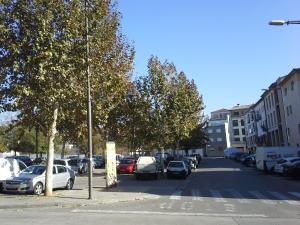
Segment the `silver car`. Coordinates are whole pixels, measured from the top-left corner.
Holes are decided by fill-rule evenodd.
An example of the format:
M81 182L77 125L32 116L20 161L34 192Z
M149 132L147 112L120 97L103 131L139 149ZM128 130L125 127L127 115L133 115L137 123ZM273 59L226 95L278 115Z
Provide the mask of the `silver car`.
M44 191L45 187L46 165L35 165L27 168L20 173L19 176L13 178L5 181L3 184L3 191L6 192L25 193L30 192L39 195ZM67 167L60 165L53 165L53 188L62 188L62 187L66 189L71 190L75 181L75 172Z

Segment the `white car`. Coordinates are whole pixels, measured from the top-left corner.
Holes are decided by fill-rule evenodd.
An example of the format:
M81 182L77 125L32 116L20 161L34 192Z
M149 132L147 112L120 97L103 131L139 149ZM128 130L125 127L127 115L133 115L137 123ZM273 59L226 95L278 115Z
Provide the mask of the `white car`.
M184 179L188 176L188 169L185 164L184 161L170 161L167 167L167 178L170 178L174 176L180 177Z
M276 173L283 174L283 171L284 165L290 165L295 162L298 161L300 161L300 157L290 157L286 158L282 158L278 160L277 161L277 162L274 167L274 172Z
M44 191L45 187L46 165L35 165L27 168L19 174L19 176L4 181L3 186L3 191L6 192L24 193L31 192L35 194L40 195ZM60 165L53 165L53 188L64 188L69 190L73 188L73 185L75 181L75 172L67 167Z
M135 168L135 173L136 179L138 179L143 176L151 176L155 179L157 179L158 178L159 168L156 161L155 157L149 156L142 156L138 158Z
M3 182L7 179L10 179L16 176L23 170L27 168L27 166L21 161L16 159L10 158L6 159L2 158L0 158L0 191L1 191L3 186Z
M66 166L67 168L71 169L77 173L79 172L79 164L80 160L77 158L72 158L70 159L54 159L54 164Z

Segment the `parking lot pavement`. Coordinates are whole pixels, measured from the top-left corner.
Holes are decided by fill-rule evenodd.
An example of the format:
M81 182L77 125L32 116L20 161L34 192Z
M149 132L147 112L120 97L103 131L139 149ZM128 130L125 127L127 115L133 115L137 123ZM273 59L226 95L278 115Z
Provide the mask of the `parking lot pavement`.
M124 192L119 190L119 186L107 189L105 186L105 179L103 169L97 169L94 174L93 179L92 200L89 199L88 179L87 175L81 175L77 177L74 186L73 190L65 190L59 189L53 191L53 197L38 196L29 194L14 194L0 193L0 209L25 208L52 207L73 207L104 204L108 204L120 202L125 202L141 200L152 199L156 199L158 196L154 194L139 192Z

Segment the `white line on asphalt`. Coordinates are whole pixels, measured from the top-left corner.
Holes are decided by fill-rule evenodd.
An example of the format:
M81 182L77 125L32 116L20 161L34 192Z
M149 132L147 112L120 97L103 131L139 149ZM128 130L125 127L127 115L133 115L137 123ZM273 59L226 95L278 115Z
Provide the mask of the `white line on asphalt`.
M171 209L173 205L173 202L167 202L169 203L165 202L163 203L161 203L160 206L161 209Z
M192 202L185 202L181 205L181 209L184 210L190 210L194 207L193 206Z
M209 190L212 195L213 196L215 201L218 202L222 202L223 203L227 202L221 195L219 191L215 190Z
M266 196L257 191L249 191L249 193L258 199L260 199L263 203L271 205L277 204L273 201L271 200L268 200Z
M300 205L300 202L293 200L292 200L288 197L278 192L270 192L272 195L282 201L288 203L286 204L295 205Z
M230 192L233 197L236 198L237 201L241 203L250 203L250 201L244 198L239 192L234 189L229 189L226 191Z
M300 198L300 192L289 192L289 194L290 194L299 198Z
M177 191L175 192L171 195L169 199L172 200L181 200L181 197L182 191Z
M166 212L146 211L121 211L105 210L101 210L83 209L75 209L70 211L73 213L93 213L112 214L127 214L146 215L153 215L182 216L202 216L221 217L237 217L250 218L257 217L262 218L266 218L268 217L264 214L245 214L221 213L198 213L178 212Z
M193 195L192 200L197 201L204 201L203 198L202 196L201 198L201 191L200 193L199 189L192 189L192 197Z

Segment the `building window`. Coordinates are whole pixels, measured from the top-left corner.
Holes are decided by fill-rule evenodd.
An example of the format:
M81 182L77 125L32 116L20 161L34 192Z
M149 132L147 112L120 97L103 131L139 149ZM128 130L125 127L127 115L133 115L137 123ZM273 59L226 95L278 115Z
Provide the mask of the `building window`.
M292 105L289 106L290 115L294 114L293 113L292 109Z
M222 142L222 138L217 138L217 142Z
M289 115L289 107L287 105L286 109L286 113L288 117Z
M290 130L291 129L287 128L287 135L288 141L290 138Z
M291 91L295 90L294 89L294 81L291 81Z
M242 132L242 134L245 135L245 129L243 127Z
M240 142L240 138L234 138L234 141L239 142Z
M239 135L239 129L234 129L233 131L234 135Z
M235 116L239 116L239 112L238 111L234 111L233 114Z
M275 111L273 111L274 125L278 124L277 123Z
M284 95L287 96L287 88L284 88Z
M217 128L216 131L216 133L221 133L221 129L219 128Z
M298 133L300 136L300 124L298 124Z
M238 120L234 120L232 121L233 127L237 127L238 125Z
M213 130L212 129L208 129L208 133L213 133Z
M271 95L271 105L274 106L274 96L272 92Z
M244 126L244 120L241 120L241 126Z
M246 137L243 137L243 142L246 142Z

